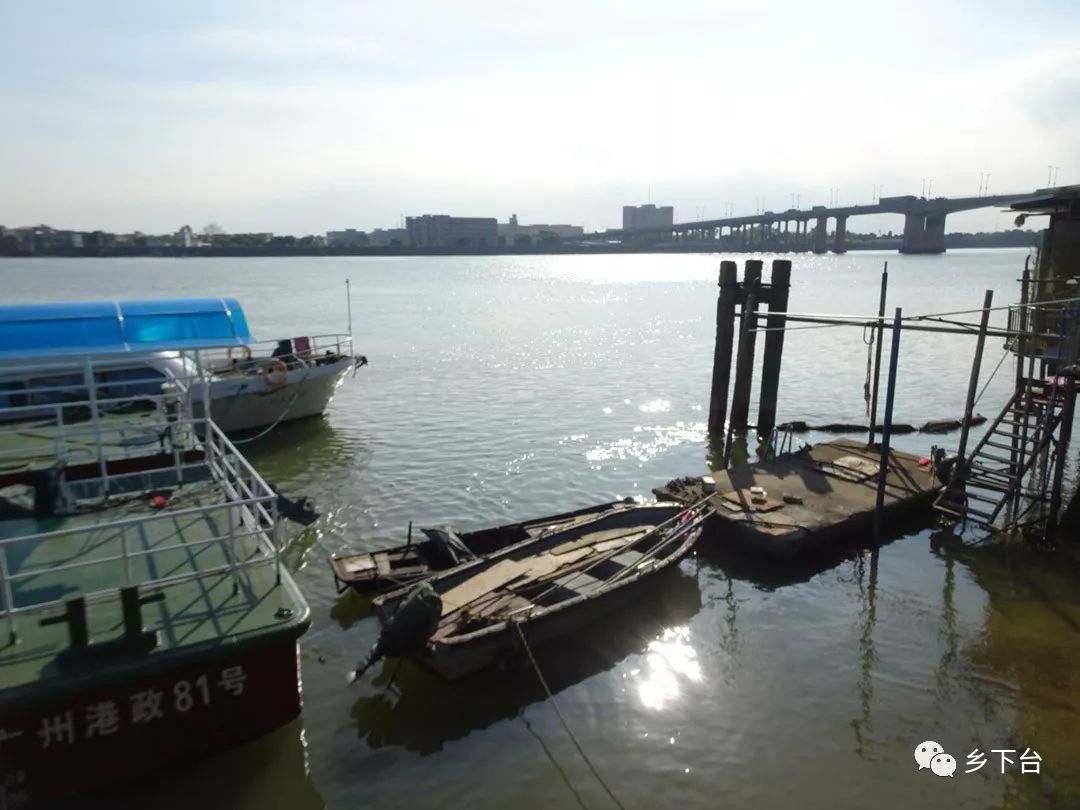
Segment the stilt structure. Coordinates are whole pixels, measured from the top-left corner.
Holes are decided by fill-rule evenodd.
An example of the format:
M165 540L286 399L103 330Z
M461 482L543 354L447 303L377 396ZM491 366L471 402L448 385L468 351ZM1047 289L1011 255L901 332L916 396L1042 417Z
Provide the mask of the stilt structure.
M963 428L955 471L934 505L939 511L992 530L1007 532L1023 530L1053 543L1059 526L1065 473L1080 374L1080 303L1076 296L1074 276L1078 269L1076 236L1080 231L1080 198L1075 191L1065 200L1059 194L1014 205L1016 209L1051 215L1051 225L1044 235L1034 278L1025 267L1019 306L1009 308L1009 331L1015 335L1010 344L1017 362L1013 392L970 453L966 452L967 427ZM982 317L979 339L964 416L972 414L991 300L988 294Z

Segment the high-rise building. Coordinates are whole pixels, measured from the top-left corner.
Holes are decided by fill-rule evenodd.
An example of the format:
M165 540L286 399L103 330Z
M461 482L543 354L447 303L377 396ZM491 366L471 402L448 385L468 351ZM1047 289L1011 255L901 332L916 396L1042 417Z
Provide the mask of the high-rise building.
M674 212L672 206L658 206L651 204L637 206L623 206L622 230L633 230L668 227L674 224Z

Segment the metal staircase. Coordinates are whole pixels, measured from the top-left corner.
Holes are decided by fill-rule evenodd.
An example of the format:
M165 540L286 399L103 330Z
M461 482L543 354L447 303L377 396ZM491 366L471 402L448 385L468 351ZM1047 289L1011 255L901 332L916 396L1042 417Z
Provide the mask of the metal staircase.
M1062 425L1067 412L1067 388L1075 384L1056 376L1047 380L1024 378L968 457L958 463L952 479L935 501L935 508L940 512L992 530L1005 531L1021 523L1033 509L1050 501L1048 471L1053 469L1063 443Z

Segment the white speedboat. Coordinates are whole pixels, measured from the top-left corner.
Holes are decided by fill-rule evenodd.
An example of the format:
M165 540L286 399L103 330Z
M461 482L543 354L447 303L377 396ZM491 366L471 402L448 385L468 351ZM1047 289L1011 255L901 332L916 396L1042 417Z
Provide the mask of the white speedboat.
M180 385L189 389L194 417L201 418L207 412L225 433L239 433L265 429L281 423L322 414L345 377L368 362L362 355L353 355L351 335L329 335L314 337L301 337L260 343L252 341L213 353L164 351L134 357L121 354L98 361L90 372L74 359L70 364L53 362L46 368L36 364L33 356L0 361L0 420L56 418L58 409L86 399L91 376L97 398L137 408L140 399L161 394L163 385ZM40 308L26 307L43 328L50 323L51 312L41 316Z
M213 374L209 392L204 392L202 382L192 384L193 409L201 417L205 402L209 401L210 416L227 434L263 429L279 423L321 414L347 376L367 363L366 357L352 354L351 336L330 335L313 338L303 337L280 340L270 354L257 352L261 345L247 346L223 358L200 358ZM178 357L167 362L180 362Z

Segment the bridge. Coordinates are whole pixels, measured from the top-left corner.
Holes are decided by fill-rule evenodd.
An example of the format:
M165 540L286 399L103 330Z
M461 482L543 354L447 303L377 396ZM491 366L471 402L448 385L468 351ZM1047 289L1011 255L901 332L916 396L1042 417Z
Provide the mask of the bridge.
M847 220L856 215L897 214L905 217L900 253L930 254L945 253L945 222L948 214L1009 204L1045 193L1046 189L1027 193L954 198L905 196L884 197L874 204L837 207L815 206L809 209L790 209L780 212L768 211L753 215L677 223L669 226L624 230L612 230L584 235L586 240L618 240L640 243L676 241L696 243L717 242L718 248L733 250L781 250L843 253L846 249ZM829 219L835 222L830 245Z

